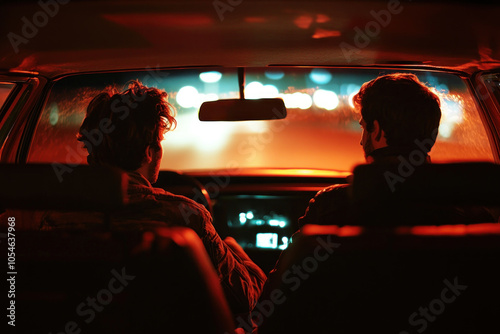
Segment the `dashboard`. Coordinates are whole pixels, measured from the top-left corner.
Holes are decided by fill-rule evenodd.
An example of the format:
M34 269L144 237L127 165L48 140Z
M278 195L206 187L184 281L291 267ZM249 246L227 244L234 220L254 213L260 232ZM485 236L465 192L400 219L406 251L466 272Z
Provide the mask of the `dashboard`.
M310 200L320 190L333 184L347 183L347 179L352 173L332 170L312 169L294 169L276 168L254 169L242 169L232 173L211 170L184 172L165 170L160 171L158 181L153 185L167 191L188 197L206 206L212 213L214 226L221 238L231 236L238 242L255 263L259 265L265 272L269 272L274 266L283 249L287 248L291 241L291 237L298 229L298 220L305 212Z
M350 173L324 170L307 170L268 169L262 170L244 171L237 175L226 175L227 182L218 188L214 188L213 175L201 173L187 173L205 186L209 194L213 208L214 226L221 237L231 236L238 242L247 253L265 272L269 272L274 266L282 250L287 248L291 241L291 237L298 229L298 219L303 216L311 198L320 190L332 184L346 183Z

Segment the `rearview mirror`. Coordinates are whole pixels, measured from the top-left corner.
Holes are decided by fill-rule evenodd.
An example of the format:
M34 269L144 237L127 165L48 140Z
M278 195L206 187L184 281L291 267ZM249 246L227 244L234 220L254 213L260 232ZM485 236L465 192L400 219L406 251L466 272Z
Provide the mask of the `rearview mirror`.
M286 107L283 100L279 98L267 98L263 99L229 99L205 102L201 105L199 113L199 121L236 121L259 120L284 119L287 115Z

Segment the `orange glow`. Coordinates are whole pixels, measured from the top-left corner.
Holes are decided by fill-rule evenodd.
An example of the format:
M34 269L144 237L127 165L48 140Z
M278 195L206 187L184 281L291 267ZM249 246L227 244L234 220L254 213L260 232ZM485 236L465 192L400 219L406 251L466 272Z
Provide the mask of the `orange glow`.
M302 29L308 29L313 22L313 18L311 16L307 15L303 15L298 17L294 20L294 24L298 27Z
M430 236L459 236L472 235L495 234L500 234L500 225L496 223L482 223L484 224L464 225L454 225L432 226L424 226L402 227L398 227L395 232L396 234L405 235L409 234L413 235Z
M344 226L340 227L336 225L315 225L309 224L304 226L301 230L302 234L307 235L328 235L326 234L335 235L341 237L348 237L359 236L364 232L364 228L360 226Z
M239 168L231 172L231 170L226 170L224 175L253 176L257 177L266 176L289 176L318 177L346 178L352 175L350 172L337 171L333 170L315 169L300 169L278 168L253 168L243 169ZM198 171L185 172L194 177L199 177L205 175L209 170L202 170Z
M0 107L2 104L7 98L10 93L13 86L14 85L10 85L10 86L11 87L4 88L0 87ZM8 83L1 83L0 81L0 85L9 85Z
M344 226L339 228L337 235L342 237L346 237L357 236L363 233L363 228L359 226Z
M338 37L341 35L340 31L334 30L329 30L318 28L316 28L316 30L312 37L312 38L317 39L331 37Z
M260 176L304 176L325 177L346 177L352 174L350 172L346 172L327 170L302 169L273 169L268 168L264 169L253 169L252 172L253 173Z
M176 101L182 88L188 85L198 87L196 96L189 95L187 100L197 107L201 101L216 94L220 98L235 98L238 94L237 90L220 86L197 86L199 75L185 77L192 81L179 83L162 79L162 86L170 95L170 101L179 105L178 124L176 130L167 134L163 143L164 155L161 164L161 170L203 171L218 170L238 170L246 173L247 169L262 169L265 176L284 175L315 176L322 177L322 173L313 170L324 170L351 171L354 166L365 162L362 148L359 143L361 135L358 110L352 108L352 96L359 86L358 74L352 72L352 79L339 82L340 86L336 91L339 100L338 107L329 111L315 103L308 109L301 109L298 102L296 108L290 108L285 120L237 122L200 122L195 108L185 109ZM84 118L87 105L101 90L98 86L66 88L63 81L58 81L45 106L32 141L28 158L29 163L86 163L87 152L74 138ZM495 161L488 136L472 96L463 89L453 88L454 84L448 89L442 85L437 85L443 96L443 116L441 124L449 127L439 137L430 154L433 163L443 163L464 161ZM310 77L311 69L280 68L283 76L272 83L282 96L294 96L299 93L300 101L308 95L308 106L313 102L312 97L321 89L293 81L294 75ZM131 16L115 14L105 17L131 26L153 45L167 47L163 40L149 39L152 35L139 24L143 18L150 17L145 14ZM181 19L196 24L210 23L199 13L200 20L196 21L196 16L185 16ZM185 39L186 45L196 45L196 29L188 30L194 32ZM252 69L253 81L270 69ZM316 15L303 14L302 21L306 23L313 19L312 25L316 24ZM175 21L167 22L170 16L158 14L163 19L154 23L168 25ZM265 168L280 169L291 168L288 172L273 170L269 172ZM149 68L139 79L151 76ZM26 58L25 63L36 63L35 58ZM121 88L119 78L109 82L116 82L116 88ZM111 73L104 76L111 79ZM327 69L334 74L334 69ZM256 14L249 17L260 17ZM63 80L74 80L69 77ZM271 86L264 83L260 86ZM199 69L203 72L209 69Z
M397 227L392 230L394 234L401 235L430 236L456 236L475 235L496 234L500 234L500 225L497 223L481 223L483 224L465 225L461 224L457 225L427 226L405 226ZM341 237L347 237L358 236L364 233L364 228L360 226L342 226L342 227L335 225L319 225L307 224L301 230L302 235L335 235Z
M150 231L146 231L142 236L142 238L141 243L136 246L131 252L135 254L143 252L147 250L151 249L153 243L155 239L155 237L154 233Z
M319 23L325 23L329 21L330 21L330 17L324 14L317 14L316 17L316 22Z
M171 228L159 228L155 230L155 234L159 237L173 240L177 244L184 247L191 245L196 245L200 240L196 233L191 229L184 227L175 227Z

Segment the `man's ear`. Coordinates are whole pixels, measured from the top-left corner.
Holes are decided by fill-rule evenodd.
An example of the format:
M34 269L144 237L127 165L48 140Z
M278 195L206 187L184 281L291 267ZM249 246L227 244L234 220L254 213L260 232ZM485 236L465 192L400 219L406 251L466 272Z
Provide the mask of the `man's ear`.
M383 130L382 130L378 121L376 120L374 120L373 123L373 132L375 136L375 140L378 141L379 141L383 138L385 138L385 134Z
M146 149L146 152L145 161L148 163L152 162L154 154L154 150L150 144Z

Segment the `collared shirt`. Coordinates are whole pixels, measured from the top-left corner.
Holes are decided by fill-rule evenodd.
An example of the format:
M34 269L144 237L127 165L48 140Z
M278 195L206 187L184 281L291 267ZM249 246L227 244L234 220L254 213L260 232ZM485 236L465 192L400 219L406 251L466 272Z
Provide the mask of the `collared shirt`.
M128 191L129 203L125 209L110 215L110 230L145 230L157 227L174 226L184 226L192 228L198 235L202 241L213 264L233 313L245 313L253 308L259 296L266 277L262 270L253 261L241 257L232 250L218 235L212 223L212 218L209 212L201 205L188 198L170 193L160 188L154 188L147 179L137 172L128 172L129 178ZM102 213L93 212L89 213L61 212L50 211L43 214L40 228L46 230L66 228L75 229L88 229L98 225L102 226L104 217Z

